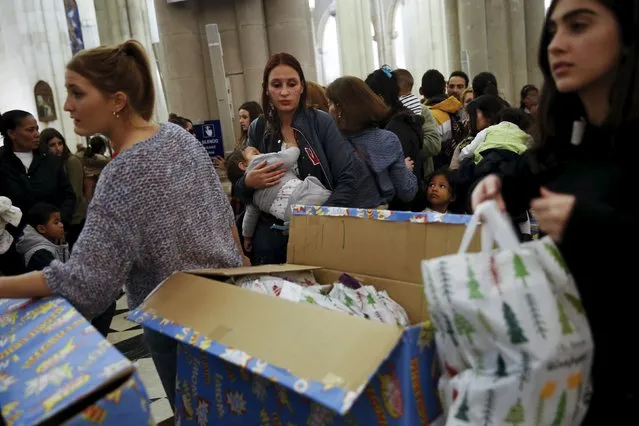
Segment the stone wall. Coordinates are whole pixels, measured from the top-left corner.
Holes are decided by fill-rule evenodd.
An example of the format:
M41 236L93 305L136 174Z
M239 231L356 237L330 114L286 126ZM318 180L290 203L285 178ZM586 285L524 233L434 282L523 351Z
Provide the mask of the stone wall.
M71 59L71 50L63 1L25 0L5 0L2 4L2 13L0 13L0 94L0 111L20 109L30 112L37 118L37 110L33 91L37 82L41 80L49 84L52 89L57 120L49 123L40 123L40 128L53 127L63 133L71 150L75 151L76 144L84 140L75 135L73 123L63 108L66 97L64 78L65 65ZM87 18L82 20L85 42L96 43L95 26L91 19L91 13L87 13ZM86 2L78 1L81 15Z

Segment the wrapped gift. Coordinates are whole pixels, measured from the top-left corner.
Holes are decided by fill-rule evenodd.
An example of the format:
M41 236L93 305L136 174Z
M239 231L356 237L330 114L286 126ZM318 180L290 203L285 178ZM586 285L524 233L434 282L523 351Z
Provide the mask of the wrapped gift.
M16 300L0 299L0 405L3 418L8 426L49 424L86 425L96 424L118 426L125 424L145 425L152 424L149 399L132 363L116 349L81 315L64 298L49 298L36 300Z

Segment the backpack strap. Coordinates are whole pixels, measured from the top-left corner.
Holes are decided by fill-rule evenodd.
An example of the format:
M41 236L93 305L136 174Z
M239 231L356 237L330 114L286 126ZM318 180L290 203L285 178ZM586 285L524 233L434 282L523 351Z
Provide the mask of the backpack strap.
M380 197L380 201L384 201L383 193L381 187L379 183L377 174L372 167L365 154L351 139L347 137L348 142L351 144L361 159L368 169L371 174L374 181Z

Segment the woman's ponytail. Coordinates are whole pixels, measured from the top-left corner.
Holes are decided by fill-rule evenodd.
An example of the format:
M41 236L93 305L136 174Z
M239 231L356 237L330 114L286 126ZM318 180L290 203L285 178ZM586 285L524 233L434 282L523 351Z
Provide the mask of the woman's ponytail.
M150 120L153 114L155 99L155 87L153 81L151 66L146 52L141 43L135 40L127 40L119 46L125 54L133 59L140 72L141 80L141 86L142 92L137 95L132 103L137 112L146 120Z

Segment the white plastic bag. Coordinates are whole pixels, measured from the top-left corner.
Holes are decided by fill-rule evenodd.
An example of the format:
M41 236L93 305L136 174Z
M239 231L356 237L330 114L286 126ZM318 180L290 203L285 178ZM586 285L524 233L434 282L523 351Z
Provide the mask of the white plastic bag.
M458 254L422 262L424 286L432 320L437 329L435 337L443 373L438 387L447 418L446 425L578 425L585 415L590 392L590 374L594 349L591 333L575 284L557 248L549 237L520 245L510 223L499 211L492 200L479 206L468 227ZM467 249L481 217L482 223L482 253L467 253ZM501 249L492 251L494 239Z
M10 224L17 228L22 218L22 213L20 209L14 206L9 198L2 196L0 198L0 254L3 254L7 252L13 242L13 238L5 228L7 224Z

